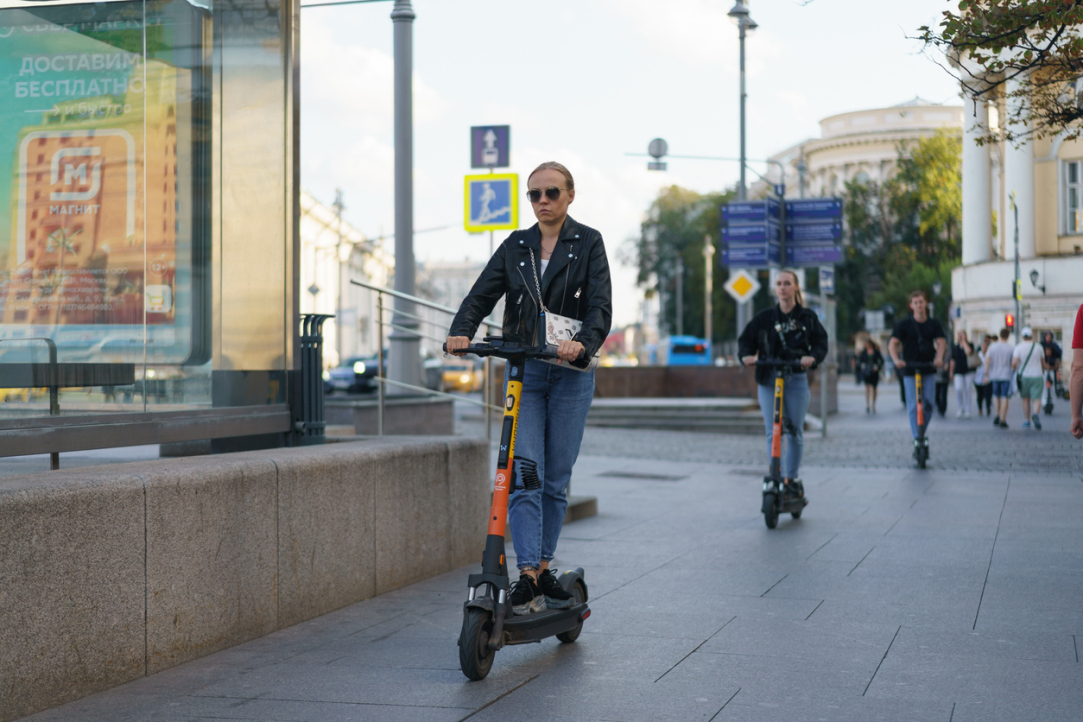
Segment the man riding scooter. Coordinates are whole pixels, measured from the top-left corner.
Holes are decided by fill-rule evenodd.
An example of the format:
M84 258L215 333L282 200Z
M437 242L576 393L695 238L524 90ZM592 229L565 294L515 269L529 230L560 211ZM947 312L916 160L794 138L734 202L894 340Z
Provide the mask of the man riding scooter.
M931 419L931 410L933 406L933 383L922 384L923 400L916 397L915 365L932 363L936 367L941 367L947 348L947 342L941 323L928 315L928 301L924 291L916 290L910 293L909 306L913 315L895 325L888 348L896 367L903 373L907 404L916 458L919 445L923 444L927 447L924 431ZM923 402L923 425L919 433L917 406Z

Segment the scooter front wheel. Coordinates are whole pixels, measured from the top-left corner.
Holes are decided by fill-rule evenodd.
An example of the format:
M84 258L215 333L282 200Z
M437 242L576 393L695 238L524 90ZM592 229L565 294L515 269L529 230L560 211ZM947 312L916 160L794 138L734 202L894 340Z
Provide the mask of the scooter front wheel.
M925 469L928 456L928 449L924 446L922 446L917 449L917 466L921 469Z
M776 529L779 514L778 510L777 495L773 493L764 494L763 503L763 510L765 522L768 529Z
M460 667L465 676L474 682L486 677L491 669L496 652L488 647L493 626L493 622L488 612L482 609L472 608L465 610L459 646Z
M557 634L557 639L563 643L572 643L576 641L582 631L583 621L580 621L576 627L566 632ZM575 605L581 605L585 600L585 594L583 586L581 582L577 581L574 585L572 592Z

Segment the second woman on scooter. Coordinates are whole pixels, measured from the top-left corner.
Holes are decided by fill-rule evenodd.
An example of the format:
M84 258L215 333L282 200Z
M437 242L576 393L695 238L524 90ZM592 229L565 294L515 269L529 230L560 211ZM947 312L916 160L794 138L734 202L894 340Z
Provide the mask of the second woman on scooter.
M758 359L800 360L803 370L795 373L786 381L783 399L784 436L789 436L783 466L784 484L790 487L797 476L803 449L803 427L810 400L810 394L806 370L823 361L828 352L828 336L816 313L804 306L797 272L783 269L773 284L778 304L757 314L743 331L739 339L739 353L745 366L753 366ZM756 368L756 377L759 402L764 419L767 439L767 454L770 459L773 434L773 404L774 392L772 375L767 369ZM802 495L798 488L790 492Z

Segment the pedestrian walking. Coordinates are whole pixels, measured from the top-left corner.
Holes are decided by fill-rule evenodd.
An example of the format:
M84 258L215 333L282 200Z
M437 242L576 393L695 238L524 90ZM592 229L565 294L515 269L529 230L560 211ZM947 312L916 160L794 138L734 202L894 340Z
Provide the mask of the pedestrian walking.
M973 346L969 343L965 331L957 331L956 342L953 346L949 366L950 376L954 386L958 410L956 414L957 418L971 418L971 388L974 378L974 371L970 363L976 360Z
M1012 368L1016 375L1016 383L1020 393L1024 417L1023 428L1030 428L1032 423L1036 430L1041 430L1041 422L1039 414L1042 389L1044 382L1042 371L1042 352L1039 344L1034 341L1032 329L1028 326L1022 329L1022 341L1013 349Z
M1012 356L1014 348L1007 340L1011 334L1007 328L1003 328L999 333L1000 340L990 345L986 355L985 369L986 377L992 382L995 416L993 425L1002 428L1008 428L1006 417L1012 392Z
M804 307L797 272L783 269L778 275L775 283L776 305L757 314L741 333L738 341L739 355L746 366L753 366L758 359L801 360L802 371L793 372L786 382L783 400L783 435L788 437L783 467L783 483L788 486L797 477L803 449L803 426L809 403L810 395L806 370L825 359L828 349L828 336L816 313ZM767 457L770 461L773 436L773 405L774 396L773 375L768 369L757 367L755 374L759 403L765 424Z
M547 339L537 320L542 309L583 322L571 340L561 340L558 347L560 365L531 359L526 361L515 441L515 477L507 510L520 576L507 595L515 615L571 606L572 599L549 570L567 509L566 489L581 446L587 413L594 393L594 372L569 368L568 362L595 355L610 331L612 303L610 271L601 233L573 220L566 212L576 196L571 173L559 163L545 162L528 175L528 197L538 222L528 229L514 232L500 245L462 303L450 327L446 348L453 353L467 347L481 323L502 297L507 297L502 327L505 339L534 346ZM542 483L529 488L523 483L523 462L533 461Z
M1073 352L1071 370L1069 382L1069 393L1071 413L1070 433L1077 439L1083 439L1083 305L1081 305L1077 312L1074 328L1072 347Z
M885 363L878 344L870 337L865 341L865 346L857 360L857 365L859 377L865 386L866 406L866 413L875 413L879 379Z
M1046 383L1043 390L1043 395L1041 403L1044 407L1047 414L1051 415L1058 388L1060 388L1061 381L1059 373L1063 354L1061 347L1056 342L1052 332L1047 331L1042 334L1041 342L1043 354L1042 368Z
M945 416L948 404L948 391L951 385L950 363L951 359L950 354L945 354L944 358L941 363L937 368L935 376L935 401L937 411L941 418Z
M983 334L980 347L977 353L977 363L974 369L974 386L976 394L976 402L979 417L983 416L983 406L985 410L984 416L992 416L992 383L987 374L986 367L987 352L994 338L987 334Z

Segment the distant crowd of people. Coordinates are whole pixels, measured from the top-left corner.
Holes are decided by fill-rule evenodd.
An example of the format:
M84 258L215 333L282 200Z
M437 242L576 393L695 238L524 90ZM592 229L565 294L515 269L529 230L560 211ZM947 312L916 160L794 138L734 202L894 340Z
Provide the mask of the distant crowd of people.
M1010 399L1018 392L1022 401L1024 416L1023 428L1041 429L1040 413L1044 404L1052 404L1056 391L1062 384L1060 374L1063 351L1050 332L1043 333L1041 342L1035 341L1030 326L1021 331L1022 341L1016 345L1009 342L1011 331L1004 327L997 336L987 334L972 342L963 331L957 332L955 342L936 369L933 395L935 408L941 417L946 416L950 388L954 387L958 419L970 419L976 402L978 416L992 418L994 427L1006 428ZM866 413L875 414L879 382L889 368L879 346L871 337L855 360L856 382L865 384L866 400ZM904 374L894 373L899 383L901 402L906 405Z

